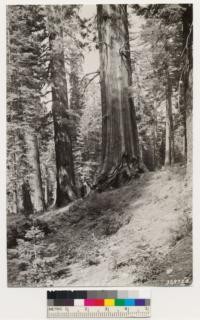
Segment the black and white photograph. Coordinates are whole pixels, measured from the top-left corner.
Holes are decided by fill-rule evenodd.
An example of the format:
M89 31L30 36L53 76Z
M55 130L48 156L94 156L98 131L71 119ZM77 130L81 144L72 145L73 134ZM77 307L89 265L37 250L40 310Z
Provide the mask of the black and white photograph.
M179 3L155 4L110 4L6 5L7 110L7 287L39 287L94 286L159 287L190 286L193 280L192 211L192 160L193 60L193 4Z

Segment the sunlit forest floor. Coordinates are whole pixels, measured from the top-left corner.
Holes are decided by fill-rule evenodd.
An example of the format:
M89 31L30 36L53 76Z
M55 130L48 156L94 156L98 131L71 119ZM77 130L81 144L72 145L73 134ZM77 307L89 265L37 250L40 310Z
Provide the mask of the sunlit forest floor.
M47 225L49 231L45 238L46 243L55 245L55 250L58 257L46 285L59 286L108 286L153 285L179 285L190 284L192 280L192 238L191 233L192 229L191 214L191 185L185 177L185 167L179 165L166 170L144 173L137 179L133 180L126 185L118 189L113 189L106 192L90 194L87 198L79 200L67 207L57 210L51 210L38 217L39 222ZM13 286L15 282L14 269L9 271L12 276L9 285ZM38 282L37 286L42 285Z

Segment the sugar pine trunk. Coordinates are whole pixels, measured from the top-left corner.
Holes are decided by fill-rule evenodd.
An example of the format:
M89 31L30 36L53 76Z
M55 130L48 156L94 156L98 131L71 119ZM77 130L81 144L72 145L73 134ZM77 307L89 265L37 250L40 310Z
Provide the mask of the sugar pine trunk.
M49 37L51 56L51 63L50 61L51 71L52 99L53 100L52 107L53 119L54 123L55 139L56 169L57 167L57 194L56 205L59 207L67 204L76 198L75 180L71 138L69 126L69 117L67 113L68 107L68 99L66 75L65 68L63 43L62 16L62 10L61 6L48 6Z

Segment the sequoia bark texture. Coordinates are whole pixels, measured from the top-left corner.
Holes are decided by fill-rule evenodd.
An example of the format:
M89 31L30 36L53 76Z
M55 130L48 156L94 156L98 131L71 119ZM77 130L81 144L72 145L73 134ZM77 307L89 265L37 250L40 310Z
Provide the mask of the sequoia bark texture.
M126 5L97 5L97 17L99 40L100 64L101 97L102 101L102 166L100 175L97 183L101 190L112 184L117 186L121 178L131 177L133 168L136 168L139 164L139 146L135 110L130 88L132 83L131 74L131 65L128 28L127 10Z

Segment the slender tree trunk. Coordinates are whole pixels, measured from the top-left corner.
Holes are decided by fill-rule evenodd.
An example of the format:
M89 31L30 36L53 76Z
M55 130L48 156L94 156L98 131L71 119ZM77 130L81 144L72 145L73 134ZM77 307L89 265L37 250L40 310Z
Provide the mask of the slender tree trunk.
M173 164L174 162L174 130L173 125L172 106L172 90L169 76L167 71L167 76L166 95L166 131L165 150L165 166L169 166Z
M18 203L17 198L17 193L16 189L14 189L13 196L12 208L11 212L15 214L18 214L18 208L17 203L18 205L17 201Z
M56 169L57 167L57 194L56 205L59 207L67 204L76 198L76 193L74 169L71 136L69 126L69 117L67 113L68 107L68 99L66 75L65 68L63 43L62 16L62 6L48 6L49 37L51 56L51 72L52 94L52 109L54 125L55 137Z
M46 207L48 207L49 203L49 186L48 173L48 169L45 165L45 170L44 185L44 198Z
M182 146L182 154L185 161L187 160L187 143L186 134L187 136L186 127L186 118L184 93L184 88L182 78L181 78L179 82L178 95L178 108L181 115L181 117L183 128Z
M169 166L171 164L170 157L170 144L171 146L170 137L170 125L169 120L167 106L168 108L167 104L167 100L166 102L166 127L165 132L166 130L165 143L165 166Z
M193 81L192 75L193 73L192 68L193 70L193 55L192 51L193 51L192 47L193 43L193 29L192 25L193 17L193 4L183 4L184 10L182 21L183 25L183 48L185 56L185 64L184 66L185 70L183 78L184 84L184 94L185 116L185 137L186 145L187 167L188 174L192 174L192 121L192 117L193 101L192 103L193 95L193 89L192 85Z
M154 121L153 134L154 140L153 138L154 142L154 150L153 154L154 162L154 171L156 168L158 163L157 158L157 140L158 136L157 131L157 101L155 95L154 97Z
M45 209L44 196L43 198L42 183L41 176L40 163L39 156L38 143L37 138L32 128L26 128L24 135L24 138L26 146L26 154L29 167L28 183L30 188L30 196L33 209L33 213L41 212Z
M21 187L20 182L21 179L18 178L20 178L18 172L19 161L18 157L17 152L14 151L13 154L13 170L14 176L13 183L14 187L13 198L13 212L17 214L23 212L23 200ZM17 145L17 140L15 135L14 140Z
M193 96L192 91L193 93L193 75L192 68L189 73L188 85L186 93L186 107L187 105L186 112L186 128L187 136L186 134L187 144L187 170L188 174L192 176L192 157L193 153L192 140L192 131L193 133L192 124L192 111L193 105L192 107Z
M130 91L130 87L132 82L131 75L131 66L128 29L127 10L126 5L97 5L97 18L99 38L100 64L101 93L102 105L102 167L100 176L98 180L98 184L101 190L106 188L109 185L116 184L121 175L130 177L132 169L139 166L139 144L134 104Z
M48 181L46 178L45 183L44 190L45 198L45 202L47 208L49 203L48 192Z
M29 182L27 180L23 182L22 187L22 194L23 202L22 200L23 206L23 211L22 211L25 216L29 216L29 215L34 213L34 209L31 199L31 195Z

